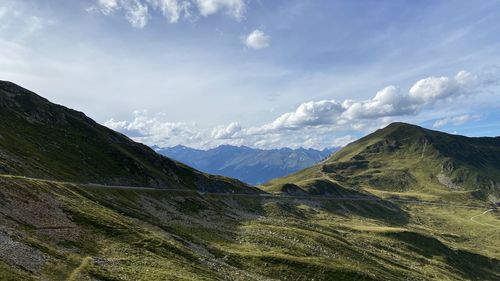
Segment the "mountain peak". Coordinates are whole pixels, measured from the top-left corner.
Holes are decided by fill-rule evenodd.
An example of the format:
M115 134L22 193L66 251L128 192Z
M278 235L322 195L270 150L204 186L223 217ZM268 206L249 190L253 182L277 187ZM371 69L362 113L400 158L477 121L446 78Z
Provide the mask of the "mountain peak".
M381 129L374 133L380 132L388 136L398 137L402 137L407 138L412 136L425 134L432 130L426 129L417 125L401 122L394 122Z
M413 124L403 122L399 121L395 121L397 122L393 122L386 126L385 128L402 128L402 127L421 128L420 126Z
M389 191L395 191L420 190L425 187L426 192L440 194L451 189L469 192L471 196L478 198L484 198L489 195L500 196L500 176L496 171L500 170L500 138L494 138L488 137L476 138L454 135L427 129L414 125L400 122L396 122L374 132L348 145L318 165L281 179L277 179L267 184L271 189L284 183L296 183L298 178L300 181L326 177L343 186L361 188L374 188Z

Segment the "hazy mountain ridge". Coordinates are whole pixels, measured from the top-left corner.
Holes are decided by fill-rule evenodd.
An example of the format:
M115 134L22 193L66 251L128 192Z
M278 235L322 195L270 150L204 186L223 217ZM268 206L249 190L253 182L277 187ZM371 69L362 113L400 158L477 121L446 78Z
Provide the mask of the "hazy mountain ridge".
M154 147L155 151L161 154L189 165L204 172L226 176L239 179L250 184L259 184L274 178L281 177L313 165L319 162L332 154L337 148L320 150L299 148L297 149L286 148L265 150L241 146L222 145L211 149L205 150L195 149L180 145L168 148Z

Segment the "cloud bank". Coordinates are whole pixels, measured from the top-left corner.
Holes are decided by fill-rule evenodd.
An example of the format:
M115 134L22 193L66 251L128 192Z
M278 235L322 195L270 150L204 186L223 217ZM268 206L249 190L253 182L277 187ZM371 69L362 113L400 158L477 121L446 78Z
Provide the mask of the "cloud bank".
M449 105L484 91L487 87L500 81L498 76L494 79L466 71L461 71L452 77L429 77L418 81L406 91L392 85L386 87L376 93L371 99L358 101L349 99L343 101L329 100L311 101L300 104L295 111L285 113L270 122L260 126L244 127L235 121L226 126L218 126L214 128L201 128L193 124L163 122L156 117L148 117L146 112L135 112L135 118L132 122L108 120L106 126L124 133L139 141L152 145L170 146L181 144L202 148L207 148L222 144L244 145L261 148L290 147L307 147L320 148L345 145L355 139L353 133L367 132L401 119L415 117L425 110L441 106L445 103ZM459 125L479 118L479 115L464 114L464 115L446 117L435 121L433 126L437 128L450 124Z

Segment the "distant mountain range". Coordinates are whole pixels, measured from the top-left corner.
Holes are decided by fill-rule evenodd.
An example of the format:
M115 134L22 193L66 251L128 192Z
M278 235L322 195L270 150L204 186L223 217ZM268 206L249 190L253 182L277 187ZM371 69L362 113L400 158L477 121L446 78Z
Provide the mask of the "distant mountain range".
M284 148L267 150L261 149L256 149L244 146L240 146L222 145L212 149L206 150L195 149L180 145L168 148L153 147L154 150L163 155L179 161L191 166L204 172L235 178L247 183L255 185L266 182L274 178L281 177L298 171L318 163L329 156L339 148L335 148L320 150L299 148L299 149Z

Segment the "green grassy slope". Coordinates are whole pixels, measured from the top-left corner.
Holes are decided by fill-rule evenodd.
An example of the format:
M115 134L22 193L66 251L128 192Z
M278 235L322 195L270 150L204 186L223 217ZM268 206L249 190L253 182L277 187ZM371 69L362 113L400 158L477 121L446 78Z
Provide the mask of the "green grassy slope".
M498 230L499 220L498 213L492 212L471 221L470 217L482 213L483 209L474 209L457 206L429 206L418 204L396 204L382 201L364 202L297 198L265 197L254 195L205 194L201 196L195 192L172 192L156 189L125 189L96 186L86 186L2 176L0 183L0 280L126 280L432 280L494 280L500 278L500 238Z
M280 196L264 195L257 190L235 180L203 174L184 165L158 155L148 148L97 124L83 114L54 104L9 82L0 82L0 280L286 280L500 280L500 224L498 210L483 200L488 195L495 196L498 188L498 138L459 138L403 124L392 125L352 144L319 165L286 178L273 181L266 189L301 196ZM393 200L396 196L409 200Z
M114 185L124 185L147 186L166 188L186 188L217 192L260 192L236 180L220 177L206 175L180 163L159 155L145 145L136 143L125 136L98 124L82 113L54 104L39 96L10 82L0 81L0 173L77 182L87 182Z
M311 189L311 181L329 182L334 186L379 192L408 193L419 194L423 196L434 195L444 198L455 198L459 200L468 198L483 200L500 196L500 137L492 138L471 138L443 133L404 123L394 123L350 144L325 161L315 166L283 178L273 180L263 185L263 189L270 191L279 192L283 191L283 187L290 184L296 185L306 192Z

